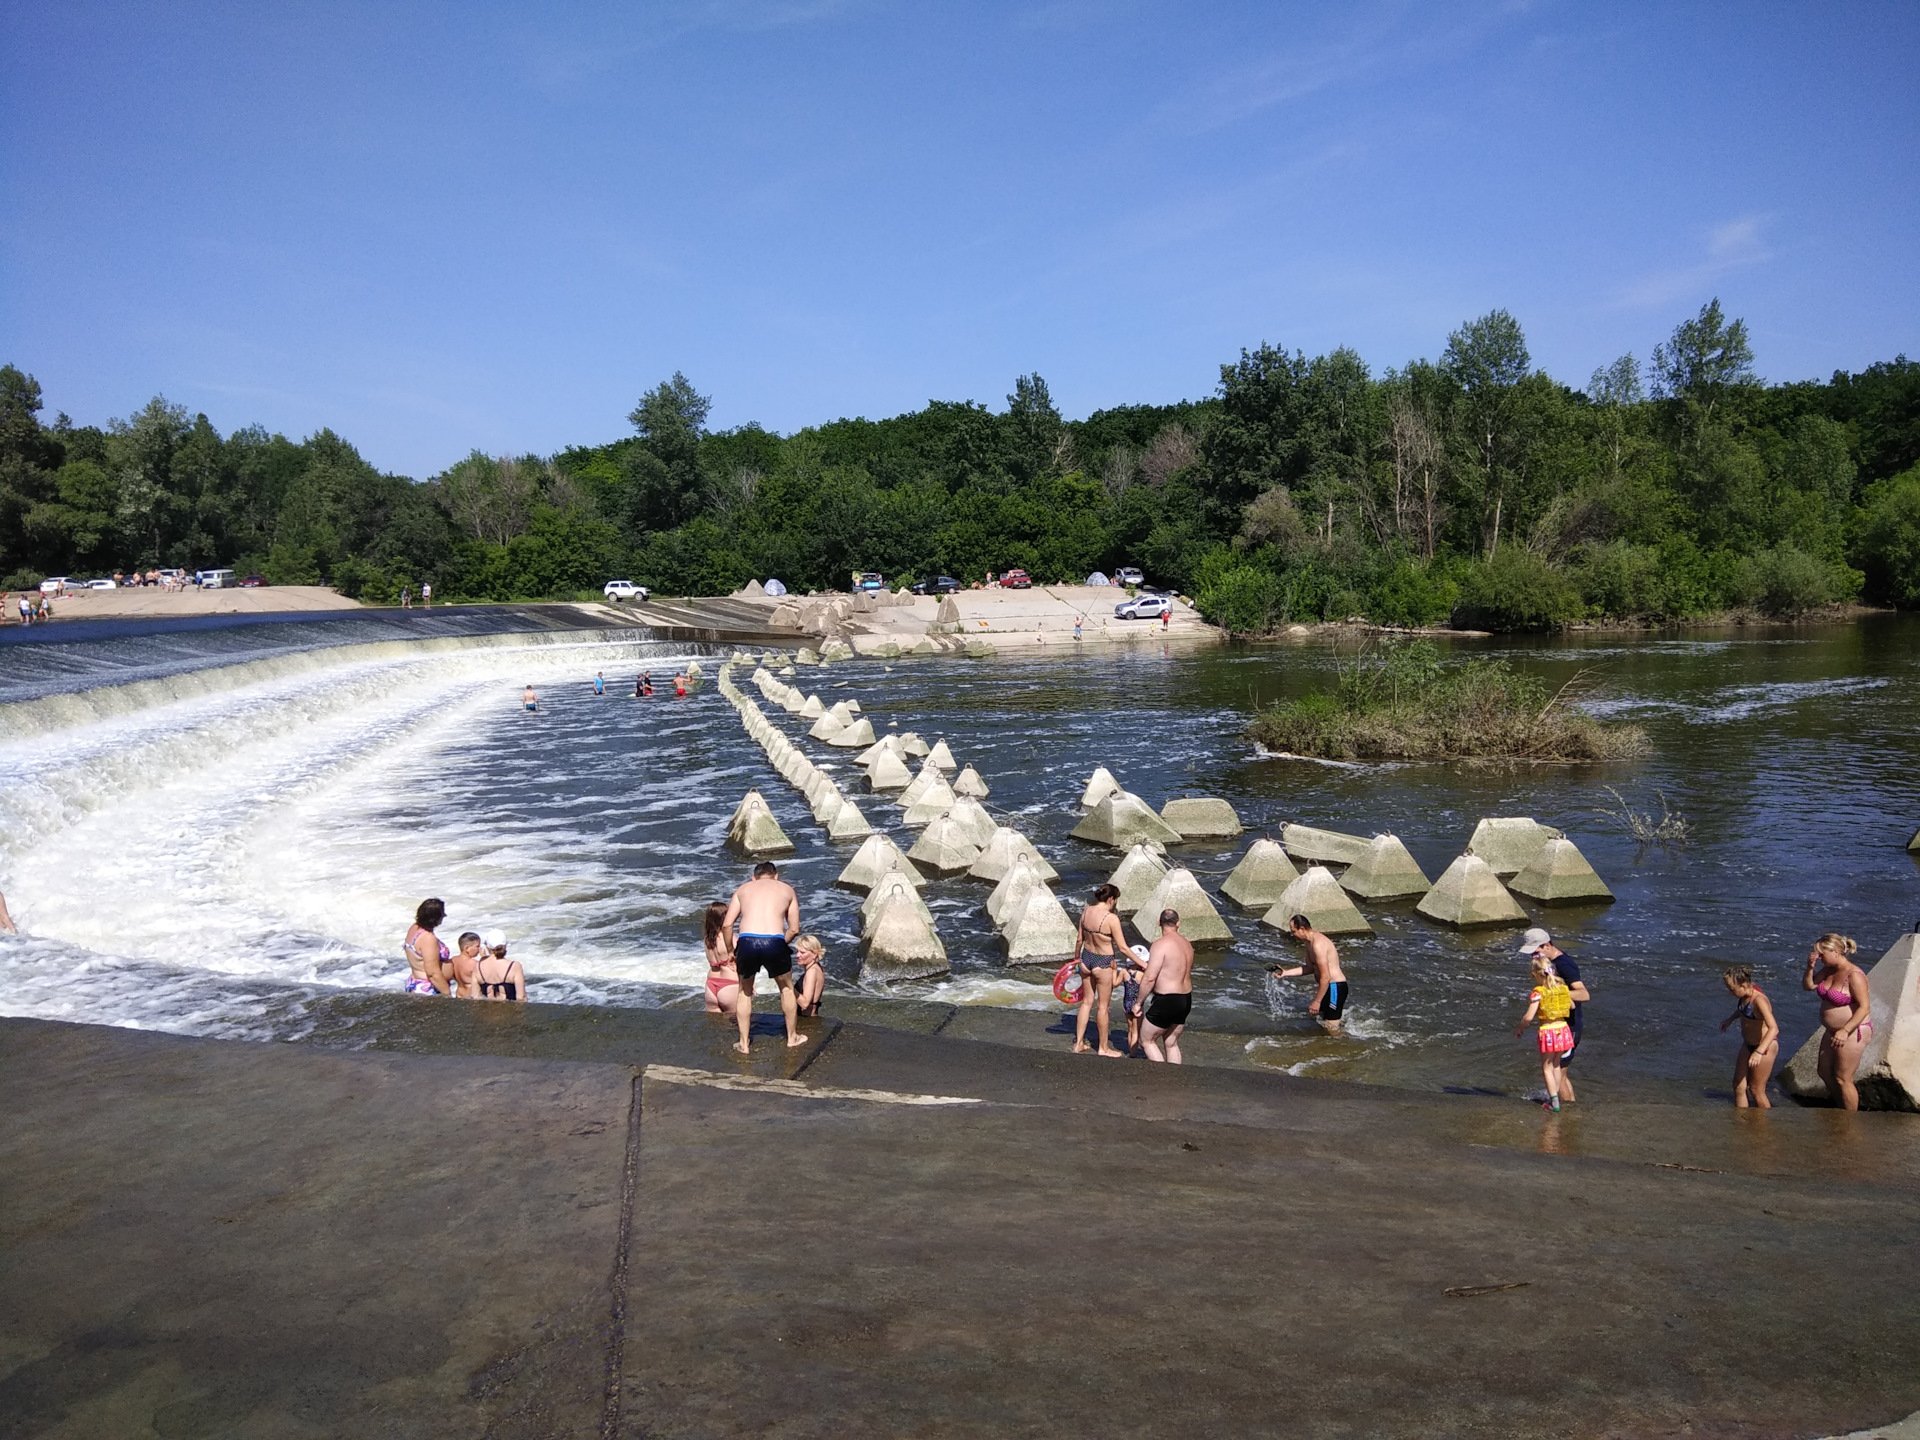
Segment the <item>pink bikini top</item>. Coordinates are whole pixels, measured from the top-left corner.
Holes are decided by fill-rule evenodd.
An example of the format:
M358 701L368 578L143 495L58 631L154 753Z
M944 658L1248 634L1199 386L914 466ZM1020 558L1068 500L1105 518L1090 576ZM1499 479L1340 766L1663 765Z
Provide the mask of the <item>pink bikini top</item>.
M1830 1007L1851 1009L1854 1003L1849 989L1822 984L1815 987L1815 991Z

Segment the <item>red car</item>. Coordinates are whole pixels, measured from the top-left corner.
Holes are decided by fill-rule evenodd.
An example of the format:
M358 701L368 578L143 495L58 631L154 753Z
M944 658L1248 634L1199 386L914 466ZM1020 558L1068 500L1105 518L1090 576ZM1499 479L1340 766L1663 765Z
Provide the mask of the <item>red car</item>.
M1028 572L1021 568L1016 567L1005 572L1001 579L1001 583L1004 588L1024 589L1031 588L1033 582Z

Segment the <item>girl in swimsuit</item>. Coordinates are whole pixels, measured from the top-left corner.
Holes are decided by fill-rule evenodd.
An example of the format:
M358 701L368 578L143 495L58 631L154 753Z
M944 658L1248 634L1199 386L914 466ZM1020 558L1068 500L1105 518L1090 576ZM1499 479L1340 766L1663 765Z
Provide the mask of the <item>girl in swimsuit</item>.
M793 982L799 1014L818 1015L825 982L823 962L824 945L818 935L809 933L799 936L794 943L794 971Z
M1514 1033L1517 1038L1531 1022L1539 1019L1538 1044L1546 1095L1543 1107L1556 1113L1562 1109L1560 1056L1571 1050L1574 1043L1569 1020L1573 1002L1570 988L1557 974L1549 960L1535 954L1530 967L1532 985L1528 1007Z
M1850 938L1829 932L1818 939L1808 954L1802 987L1820 997L1822 1033L1817 1069L1831 1096L1846 1110L1858 1110L1860 1101L1853 1077L1872 1032L1867 974L1849 958L1858 950L1855 942Z
M726 902L716 901L706 907L703 916L703 938L709 971L705 982L704 999L706 1012L732 1015L739 988L739 981L733 953L733 937L724 924L727 907Z
M1723 971L1723 981L1736 1002L1735 1010L1720 1026L1722 1033L1736 1021L1740 1022L1743 1043L1736 1062L1733 1081L1735 1105L1740 1108L1771 1108L1767 1092L1770 1077L1778 1056L1778 1026L1768 997L1754 984L1750 970L1744 967L1733 967Z
M409 973L403 987L407 993L450 995L447 966L452 954L434 932L446 915L444 903L439 898L428 898L417 907L415 923L410 927L403 942L403 952L409 967Z

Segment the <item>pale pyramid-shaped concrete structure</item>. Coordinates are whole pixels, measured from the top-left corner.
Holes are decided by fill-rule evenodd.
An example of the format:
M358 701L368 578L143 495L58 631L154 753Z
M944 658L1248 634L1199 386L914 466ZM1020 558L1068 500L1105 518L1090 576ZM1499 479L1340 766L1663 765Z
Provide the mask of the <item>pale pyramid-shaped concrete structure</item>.
M791 663L786 663L781 666L779 673L783 676L791 676L796 674L795 666Z
M702 678L704 671L699 661L696 659L689 662L685 672L689 679L698 679Z
M766 593L764 587L759 579L755 578L749 580L738 593L743 597L756 598L764 598Z
M1904 934L1867 970L1872 1032L1860 1056L1855 1076L1862 1109L1920 1111L1920 934ZM1826 1101L1829 1095L1817 1072L1822 1031L1817 1028L1790 1060L1780 1077L1783 1090L1803 1100Z
M1184 797L1169 800L1160 813L1162 819L1186 840L1228 838L1240 834L1244 828L1232 807L1225 799L1198 797Z
M817 695L811 694L806 697L797 713L800 718L806 720L817 720L826 713L826 708Z
M943 771L952 771L959 768L945 740L940 738L929 750L927 762Z
M1231 940L1231 931L1190 870L1180 867L1170 869L1133 915L1136 929L1150 942L1159 935L1158 915L1169 907L1179 912L1181 933L1193 944L1224 943Z
M944 778L936 767L923 763L918 772L897 798L897 803L906 808L917 802L931 786L937 783L944 783Z
M901 733L898 737L903 753L914 758L922 758L929 755L930 747L914 732L909 731Z
M1169 866L1161 846L1154 842L1142 842L1131 847L1108 880L1121 892L1114 908L1120 913L1131 914L1140 908L1168 871Z
M1316 864L1351 864L1356 862L1369 846L1370 841L1365 837L1289 823L1282 826L1282 842L1290 857Z
M866 983L926 978L945 974L949 969L946 951L931 921L906 902L898 900L880 909L869 929L861 969L861 981Z
M797 715L806 718L803 713L806 699L797 691L789 691L781 700L782 707L787 713Z
M872 826L852 799L840 797L834 810L824 821L830 839L838 841L855 839L870 836L873 832Z
M1033 866L1022 857L1017 857L1012 866L990 894L985 906L990 920L998 927L1007 913L1023 900L1026 892L1040 882Z
M1008 963L1053 963L1076 953L1079 929L1059 900L1043 882L1036 881L1025 893L1024 898L1004 916L1001 932L1006 944Z
M874 732L870 720L862 716L855 719L837 734L828 738L828 745L839 748L865 747L874 741Z
M867 776L869 787L876 792L902 790L908 788L913 778L901 757L892 750L881 750L867 766Z
M898 866L916 888L924 881L907 862L894 841L886 834L876 833L866 838L851 860L836 878L836 883L853 889L869 890L889 868Z
M847 727L847 723L829 711L825 711L817 718L807 732L814 739L828 741L842 733Z
M749 789L730 815L728 825L730 835L740 830L747 819L754 813L768 810L767 802L757 789Z
M845 725L852 723L854 713L850 701L843 699L829 707L828 712Z
M947 817L955 822L976 846L983 849L992 839L999 827L993 819L977 801L962 797L957 797L947 812Z
M936 610L936 623L953 623L959 621L960 615L956 601L952 593L941 598Z
M1281 844L1267 838L1261 838L1254 841L1221 888L1221 893L1244 909L1264 911L1277 903L1287 887L1300 877Z
M1431 888L1431 883L1401 841L1390 833L1373 837L1366 852L1338 878L1342 887L1355 896L1368 899L1392 899L1423 895Z
M1328 869L1314 864L1289 886L1276 904L1261 917L1261 923L1286 930L1293 914L1305 914L1314 928L1326 934L1372 933L1372 928Z
M868 764L882 752L887 751L898 755L902 753L899 746L898 734L890 734L878 737L874 742L854 757L857 763L864 765Z
M1416 907L1420 913L1440 922L1458 927L1489 925L1526 925L1528 917L1487 862L1476 854L1469 852L1457 857Z
M968 873L973 878L996 883L1004 877L1017 857L1024 857L1041 878L1051 881L1058 878L1058 872L1037 850L1026 836L1016 829L1004 826L997 826Z
M795 847L763 800L758 806L745 811L730 829L728 837L729 844L750 854L758 855L790 853Z
M1483 818L1477 825L1467 847L1468 851L1485 861L1497 876L1504 878L1514 875L1527 866L1538 852L1556 832L1528 817Z
M874 920L882 906L907 897L919 914L929 922L933 921L932 913L915 886L910 883L903 874L893 871L884 872L859 906L863 924L863 933L871 929Z
M1139 797L1121 790L1099 802L1070 833L1072 837L1118 849L1126 849L1143 841L1156 841L1164 845L1179 843L1182 837Z
M1907 848L1909 852L1920 852L1920 830L1916 830L1915 834L1908 844Z
M795 663L802 666L818 666L820 662L820 655L810 647L803 646L796 652Z
M863 707L857 698L849 697L842 702L850 716L860 716L863 712Z
M957 795L964 798L983 799L990 795L990 788L974 768L970 765L961 770L958 775L952 782L952 787Z
M941 814L932 819L907 853L910 859L927 868L943 873L950 873L967 869L981 853L981 847L975 843L964 827L949 814Z
M1106 767L1100 766L1095 769L1084 788L1080 803L1082 809L1092 809L1108 797L1122 791L1123 787Z
M1574 843L1563 835L1555 835L1544 844L1529 863L1507 883L1510 891L1547 903L1604 903L1613 901L1615 897Z
M937 779L934 783L928 786L917 800L903 812L902 823L915 827L925 825L946 813L956 802L957 798L943 779Z

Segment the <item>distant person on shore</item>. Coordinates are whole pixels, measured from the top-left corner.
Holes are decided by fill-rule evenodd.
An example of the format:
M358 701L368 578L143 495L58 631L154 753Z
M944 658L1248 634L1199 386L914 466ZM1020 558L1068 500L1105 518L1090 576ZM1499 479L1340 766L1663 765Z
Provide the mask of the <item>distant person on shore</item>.
M603 672L597 671L593 681L593 686L594 692L597 697L604 696L605 690L605 682Z
M410 609L412 600L412 592L410 584L403 586L401 594L401 604L403 609Z
M434 933L446 914L444 903L439 898L428 898L417 907L415 922L409 929L403 942L403 952L410 970L403 988L408 993L450 995L447 967L452 954Z
M740 984L734 1007L739 1036L734 1048L740 1053L748 1054L755 978L762 970L777 983L790 1049L805 1043L797 1024L797 1003L792 984L792 941L801 933L797 896L792 887L778 878L778 868L765 860L754 867L753 878L735 891L726 909L723 926L737 934L732 948Z
M1073 626L1073 637L1076 642L1081 641L1083 637L1084 615L1076 614Z
M1558 1063L1558 1057L1573 1047L1572 1031L1568 1021L1573 1005L1572 995L1565 981L1557 975L1550 960L1536 952L1530 963L1531 988L1527 1010L1513 1032L1517 1038L1528 1025L1538 1020L1537 1042L1546 1094L1543 1107L1557 1113L1562 1109L1562 1084L1564 1072Z
M522 698L524 710L528 712L537 712L538 706L538 698L534 688L529 682L524 688Z
M708 970L704 988L704 999L706 1012L733 1015L739 989L739 978L734 959L732 937L725 924L728 907L725 901L714 901L707 905L703 914L703 941Z
M521 963L508 957L508 938L503 931L496 929L488 932L482 939L483 948L476 970L480 1000L525 1003L528 999L526 978Z
M800 936L794 943L794 987L798 1014L818 1017L825 984L825 975L823 963L825 946L818 934L808 933Z
M1149 1061L1182 1064L1183 1060L1179 1042L1191 1010L1191 971L1194 955L1192 944L1179 932L1179 913L1170 907L1159 912L1160 935L1150 948L1146 970L1140 982L1142 1030L1141 1042Z
M1866 972L1851 959L1858 945L1848 937L1829 932L1816 941L1807 958L1802 987L1818 996L1823 1030L1818 1057L1818 1073L1835 1102L1847 1110L1859 1110L1859 1097L1854 1079L1863 1051L1872 1034L1870 990Z
M4 893L0 893L0 933L11 934L18 934L15 922L11 916L6 903Z
M1089 1016L1098 1009L1097 1054L1109 1058L1123 1058L1124 1052L1112 1048L1112 997L1118 974L1116 957L1127 952L1127 946L1115 906L1119 897L1119 889L1108 882L1097 887L1078 921L1079 969L1083 977L1072 1054L1087 1053L1086 1032Z
M432 587L430 583L424 582L421 588L421 594L424 608L431 608Z
M1308 1008L1309 1013L1328 1035L1341 1035L1344 1012L1350 997L1350 987L1339 959L1337 948L1329 937L1313 928L1306 914L1294 914L1289 921L1289 931L1293 938L1307 946L1308 964L1288 967L1269 967L1269 973L1281 979L1303 976L1310 964L1316 977L1316 993Z
M28 593L22 591L18 603L18 610L22 624L30 626L32 622L32 602Z
M1570 1069L1583 1039L1584 1003L1592 998L1582 979L1581 969L1577 961L1553 942L1550 932L1543 928L1534 927L1524 932L1518 954L1530 958L1537 954L1546 959L1571 992L1573 1005L1569 1021L1573 1046L1557 1057L1561 1072L1560 1097L1567 1103L1575 1103L1576 1097Z
M458 938L456 951L449 963L449 974L452 994L455 998L478 999L476 968L482 949L480 933L468 931L461 934Z
M1742 1045L1736 1061L1733 1080L1734 1104L1739 1108L1772 1108L1767 1091L1772 1071L1777 1059L1779 1028L1769 999L1754 982L1749 968L1732 967L1723 971L1723 982L1735 1001L1734 1012L1719 1025L1722 1032L1737 1021L1741 1025Z

